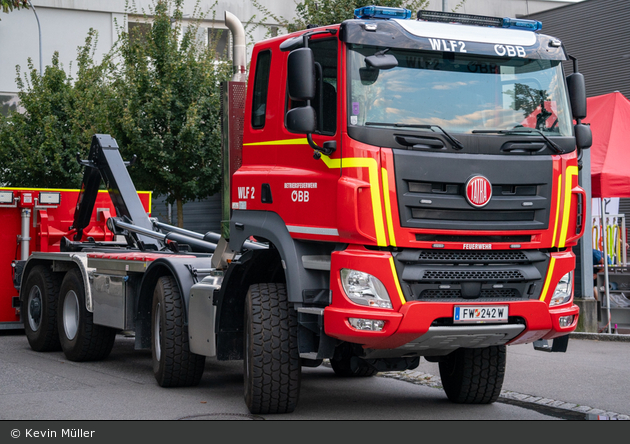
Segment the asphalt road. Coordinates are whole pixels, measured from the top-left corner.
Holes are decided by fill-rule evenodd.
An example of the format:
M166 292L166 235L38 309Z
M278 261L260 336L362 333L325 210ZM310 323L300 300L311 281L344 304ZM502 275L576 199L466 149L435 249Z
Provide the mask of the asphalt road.
M247 411L243 399L243 381L240 361L224 362L208 359L203 379L198 387L170 389L160 388L153 378L150 352L133 350L133 339L119 336L110 357L106 361L79 363L67 361L61 352L42 353L32 352L24 335L0 331L0 418L8 427L12 421L107 420L222 420L245 419L288 420L465 420L469 421L490 420L557 420L556 417L517 405L498 402L491 405L471 406L450 404L441 389L385 377L361 378L339 378L326 366L304 369L300 399L297 409L293 414L253 416ZM518 380L518 374L513 374L510 379Z
M557 413L568 419L578 419L595 415L612 419L630 419L630 335L585 334L575 333L571 335L566 353L551 353L534 350L532 344L508 346L506 372L501 401L506 402L511 400L516 403L549 412L545 407L557 407ZM414 372L408 372L410 379L421 377L430 385L439 385L439 372L438 365L422 360L420 365ZM427 375L435 376L430 381Z

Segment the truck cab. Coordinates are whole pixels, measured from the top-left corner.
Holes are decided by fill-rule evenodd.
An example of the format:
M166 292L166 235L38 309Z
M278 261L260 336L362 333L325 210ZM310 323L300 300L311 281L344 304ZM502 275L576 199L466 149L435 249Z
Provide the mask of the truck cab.
M445 375L462 361L460 354L481 364L484 349L504 358L505 345L564 339L576 328L579 311L572 298L575 256L571 250L584 231L585 191L577 184L581 150L590 147L590 130L579 121L586 116L583 77L577 72L565 78L562 62L570 59L559 39L539 33L542 25L535 21L419 11L414 21L409 10L371 6L356 10L354 19L260 42L253 49L245 110L241 166L232 177L230 245L235 251L249 237L268 242L277 253L290 304L298 313L303 334L299 349L302 360L330 359L336 372L351 375L416 366L420 357L440 362ZM500 383L477 395L454 389L446 392L453 401L486 402L499 396ZM498 365L493 378L503 380Z

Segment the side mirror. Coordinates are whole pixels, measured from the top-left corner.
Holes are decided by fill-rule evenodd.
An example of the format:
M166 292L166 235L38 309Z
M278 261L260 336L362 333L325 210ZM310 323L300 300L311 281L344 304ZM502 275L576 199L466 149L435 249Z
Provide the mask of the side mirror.
M290 52L288 58L288 71L287 75L288 85L288 93L291 100L296 101L312 100L315 96L316 89L315 72L315 68L313 52L310 48L299 48Z
M579 123L574 126L575 137L576 139L576 146L580 149L587 149L591 147L592 143L592 132L589 125L581 124L583 123Z
M313 133L316 129L316 118L315 109L311 106L303 106L305 107L300 107L289 110L286 114L286 118L285 125L288 131L295 133L308 134Z
M583 74L577 72L572 74L571 74L566 78L573 117L574 119L579 120L584 119L587 114L587 110L586 93L585 82Z

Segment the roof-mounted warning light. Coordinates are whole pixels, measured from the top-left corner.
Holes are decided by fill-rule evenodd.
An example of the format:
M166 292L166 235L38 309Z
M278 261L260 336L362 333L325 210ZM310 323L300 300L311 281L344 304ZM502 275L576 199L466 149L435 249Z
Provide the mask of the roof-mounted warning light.
M417 14L418 20L422 20L435 22L458 23L468 25L482 26L537 31L542 29L542 24L540 21L512 18L504 18L446 12L419 10Z
M394 7L385 7L372 5L355 9L354 13L355 19L411 19L411 11L407 9Z

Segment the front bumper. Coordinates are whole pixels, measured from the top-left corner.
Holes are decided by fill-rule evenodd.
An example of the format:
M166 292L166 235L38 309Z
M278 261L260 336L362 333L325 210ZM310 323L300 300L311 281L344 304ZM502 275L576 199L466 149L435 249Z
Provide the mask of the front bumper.
M571 302L555 307L549 307L548 303L560 278L575 267L575 256L570 252L552 253L543 291L539 299L528 299L516 301L477 302L463 299L456 301L441 302L425 301L406 301L402 291L391 253L352 247L344 251L333 253L331 261L331 276L332 304L324 310L324 328L327 335L341 340L360 344L375 357L401 356L406 354L427 356L446 354L459 347L484 347L492 345L530 343L540 339L550 339L567 334L575 330L580 309ZM388 291L393 307L389 309L363 307L353 303L346 296L341 284L339 271L343 268L350 268L368 273L379 278ZM509 305L509 323L460 324L452 325L455 305L498 305ZM385 321L382 331L357 330L350 325L348 318L372 319ZM573 322L566 327L560 327L559 318L573 315Z

